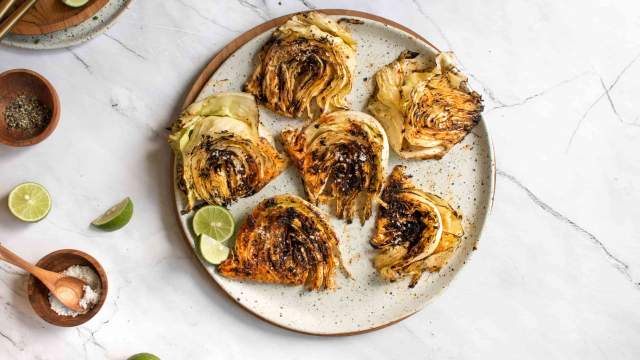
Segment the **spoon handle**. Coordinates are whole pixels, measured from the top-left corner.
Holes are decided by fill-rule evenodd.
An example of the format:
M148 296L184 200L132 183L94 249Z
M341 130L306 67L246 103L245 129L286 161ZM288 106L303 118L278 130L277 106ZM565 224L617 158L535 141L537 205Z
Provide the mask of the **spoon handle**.
M8 11L9 11L16 1L17 0L5 0L1 2L0 3L0 18L1 20Z
M49 281L47 281L51 279L51 272L38 267L28 262L17 255L5 247L0 244L0 259L12 264L32 274L46 285L49 287Z
M25 0L12 14L8 15L6 19L0 24L0 39L6 35L35 4L38 0Z

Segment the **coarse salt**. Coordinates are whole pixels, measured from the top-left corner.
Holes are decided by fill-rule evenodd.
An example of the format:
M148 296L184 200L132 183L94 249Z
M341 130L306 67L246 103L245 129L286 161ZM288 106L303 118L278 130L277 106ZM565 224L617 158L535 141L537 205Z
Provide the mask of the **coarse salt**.
M99 301L101 292L101 285L99 277L90 267L84 266L74 265L63 271L62 274L80 279L88 285L83 286L84 293L82 298L78 304L86 311L81 312L77 312L66 307L51 293L49 293L49 300L51 307L51 309L59 315L64 316L76 317L86 313Z
M98 302L100 295L98 291L96 291L86 284L83 288L84 292L83 298L79 301L79 305L84 309L89 311L90 307Z

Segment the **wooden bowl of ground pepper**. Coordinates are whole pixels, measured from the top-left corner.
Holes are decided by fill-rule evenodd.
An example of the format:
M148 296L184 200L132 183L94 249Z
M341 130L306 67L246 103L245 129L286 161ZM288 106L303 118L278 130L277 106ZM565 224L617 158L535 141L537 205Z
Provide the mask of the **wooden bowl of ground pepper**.
M0 73L0 143L12 146L28 146L36 144L47 138L55 129L58 123L60 111L60 104L58 95L49 81L41 75L33 71L25 69L16 69Z

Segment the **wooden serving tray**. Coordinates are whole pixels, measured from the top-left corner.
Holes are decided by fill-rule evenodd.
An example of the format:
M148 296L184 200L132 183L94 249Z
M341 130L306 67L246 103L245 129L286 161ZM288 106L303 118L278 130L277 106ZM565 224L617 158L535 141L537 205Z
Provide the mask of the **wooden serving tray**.
M92 16L110 1L108 0L91 0L84 6L77 8L70 7L66 5L60 0L39 0L25 15L12 30L12 34L25 35L40 35L65 29L79 24Z

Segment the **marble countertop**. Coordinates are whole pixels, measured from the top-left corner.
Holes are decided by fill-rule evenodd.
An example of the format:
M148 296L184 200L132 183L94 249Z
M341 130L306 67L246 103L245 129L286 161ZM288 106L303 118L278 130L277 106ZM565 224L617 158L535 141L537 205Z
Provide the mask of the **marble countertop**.
M0 71L24 67L42 73L56 86L63 104L59 129L41 145L23 149L0 146L0 201L4 203L11 188L22 181L38 181L50 190L54 203L52 212L39 224L23 224L12 218L5 205L0 206L0 241L31 261L59 248L77 248L96 256L109 271L111 293L102 311L86 325L69 329L52 327L35 316L25 296L25 274L8 265L0 264L0 359L123 359L136 352L151 351L166 359L325 359L333 357L360 359L541 359L638 359L640 355L640 187L640 38L640 3L633 0L536 0L330 1L310 0L164 1L136 0L113 28L88 43L69 49L39 52L0 47ZM417 315L388 328L355 337L325 338L296 334L262 322L235 305L214 286L186 249L174 217L169 187L169 152L163 135L196 74L222 46L246 30L276 16L313 7L357 9L384 16L412 28L443 49L453 50L486 102L485 119L492 133L498 166L495 206L476 254L444 294ZM133 222L119 232L103 233L88 228L92 218L125 196L132 196L136 206Z

